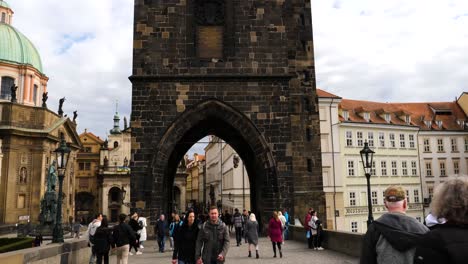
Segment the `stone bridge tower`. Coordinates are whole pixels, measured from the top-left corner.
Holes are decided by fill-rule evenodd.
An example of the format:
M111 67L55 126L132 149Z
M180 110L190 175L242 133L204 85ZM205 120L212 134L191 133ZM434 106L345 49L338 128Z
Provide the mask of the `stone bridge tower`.
M318 209L321 217L326 223L322 182L319 119L316 93L310 0L135 0L133 74L130 78L133 86L132 97L132 163L131 198L133 205L153 215L162 212L168 212L172 202L171 192L178 164L188 149L197 141L207 135L216 135L231 145L244 161L250 178L252 211L256 213L264 225L274 209L289 208L291 214L302 219L308 207Z

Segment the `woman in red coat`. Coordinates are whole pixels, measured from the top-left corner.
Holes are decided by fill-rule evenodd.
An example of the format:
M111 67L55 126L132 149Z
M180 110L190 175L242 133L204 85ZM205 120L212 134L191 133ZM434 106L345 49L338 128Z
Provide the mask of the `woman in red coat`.
M282 224L276 211L274 212L273 213L273 217L270 219L268 227L268 235L270 238L272 243L274 255L274 258L276 258L276 246L278 247L280 258L282 258L282 254L281 245L283 241L282 238Z

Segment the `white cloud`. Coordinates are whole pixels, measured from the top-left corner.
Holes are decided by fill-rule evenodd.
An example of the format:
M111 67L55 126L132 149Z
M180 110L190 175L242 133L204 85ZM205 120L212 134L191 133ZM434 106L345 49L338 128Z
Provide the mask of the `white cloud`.
M463 91L468 80L468 55L466 51L468 47L468 0L441 0L312 0L312 5L317 83L319 87L347 98L387 101L451 101ZM49 77L49 107L56 111L59 97L67 97L64 108L69 115L76 109L79 114L78 124L80 132L87 128L103 137L113 124L112 118L115 110L115 100L119 100L119 113L128 118L131 110L131 84L127 77L131 75L132 65L133 12L134 0L45 0L41 1L27 0L8 0L15 12L13 24L34 42L42 57L45 72Z

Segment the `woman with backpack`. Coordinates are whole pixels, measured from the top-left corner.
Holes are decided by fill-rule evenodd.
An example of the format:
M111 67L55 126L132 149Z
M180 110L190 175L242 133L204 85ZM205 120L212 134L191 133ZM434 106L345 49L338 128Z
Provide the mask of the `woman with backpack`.
M106 217L103 217L100 227L97 228L94 237L94 249L96 254L97 260L97 264L102 264L104 260L104 264L108 264L109 262L109 253L111 246L113 242L112 231L108 226L108 222Z
M177 214L175 214L173 220L169 226L169 237L171 250L174 250L175 246L174 240L175 240L177 230L180 225L180 216Z

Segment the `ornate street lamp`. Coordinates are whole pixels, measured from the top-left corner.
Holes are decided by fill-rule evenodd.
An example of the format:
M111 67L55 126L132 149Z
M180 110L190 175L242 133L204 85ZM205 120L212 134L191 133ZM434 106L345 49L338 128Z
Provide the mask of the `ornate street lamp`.
M71 151L66 142L63 133L62 133L59 147L53 152L55 152L58 169L59 188L58 197L57 207L56 222L55 226L53 230L53 238L52 243L63 243L64 241L63 235L62 218L62 207L63 193L62 188L65 175L66 168L69 157Z
M371 198L370 179L373 161L373 156L375 152L370 149L367 142L364 143L364 147L360 152L360 154L365 173L365 174L367 181L367 185L368 207L368 215L367 226L368 226L374 221L373 217L372 208Z

